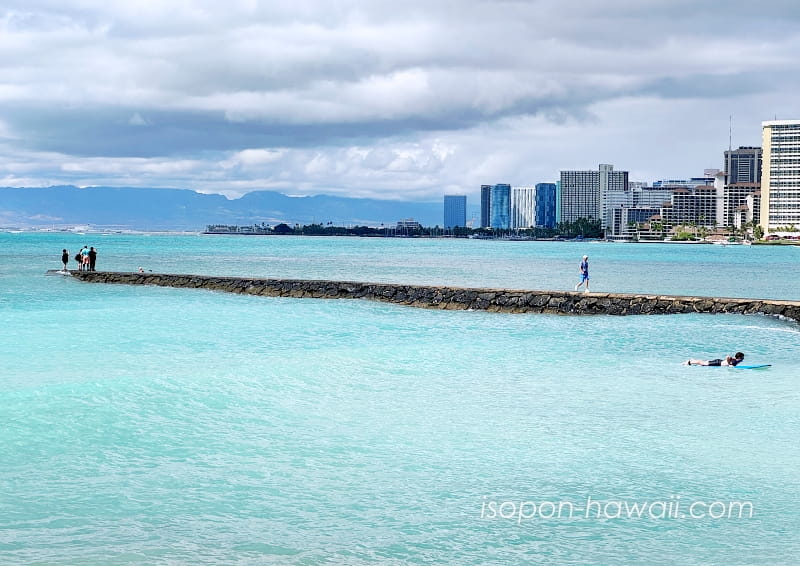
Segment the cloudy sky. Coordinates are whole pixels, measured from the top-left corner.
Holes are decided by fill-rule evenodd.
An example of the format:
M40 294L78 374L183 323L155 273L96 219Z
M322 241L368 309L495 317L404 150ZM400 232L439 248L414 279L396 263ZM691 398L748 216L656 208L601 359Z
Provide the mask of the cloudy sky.
M706 168L721 168L732 116L732 145L760 145L761 120L800 118L800 3L796 0L519 0L386 1L258 0L6 0L0 7L0 186L45 186L57 184L186 188L233 197L262 188L294 195L327 194L412 200L440 200L443 193L477 195L480 184L505 182L518 185L555 181L561 169L591 169L608 162L640 181L697 176Z

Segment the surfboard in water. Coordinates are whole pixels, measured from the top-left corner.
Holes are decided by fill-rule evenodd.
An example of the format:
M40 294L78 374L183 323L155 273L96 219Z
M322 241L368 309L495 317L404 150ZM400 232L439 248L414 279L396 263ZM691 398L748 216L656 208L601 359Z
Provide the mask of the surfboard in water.
M733 369L759 369L771 367L771 364L750 364L752 365L739 364L735 366L726 366L728 365L720 366L711 366L699 364L690 364L694 367L706 367L710 368L712 367L716 368L721 367Z

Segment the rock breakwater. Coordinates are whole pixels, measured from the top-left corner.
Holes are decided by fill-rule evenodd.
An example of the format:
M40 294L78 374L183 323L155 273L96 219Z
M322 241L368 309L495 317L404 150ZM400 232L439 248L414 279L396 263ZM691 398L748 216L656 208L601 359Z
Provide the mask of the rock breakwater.
M82 281L95 283L162 286L181 288L195 288L243 294L276 297L374 300L423 308L462 310L468 309L510 313L544 313L574 315L590 315L595 314L618 315L708 313L759 314L787 317L800 323L800 301L613 293L582 293L567 291L546 291L485 288L470 288L342 281L277 279L171 274L110 272L76 272L72 275Z

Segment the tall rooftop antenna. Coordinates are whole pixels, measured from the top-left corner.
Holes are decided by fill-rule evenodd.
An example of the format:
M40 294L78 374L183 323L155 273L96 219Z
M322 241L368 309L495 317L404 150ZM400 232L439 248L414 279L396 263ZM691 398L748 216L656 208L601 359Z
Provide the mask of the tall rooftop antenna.
M729 115L729 151L732 151L732 115Z

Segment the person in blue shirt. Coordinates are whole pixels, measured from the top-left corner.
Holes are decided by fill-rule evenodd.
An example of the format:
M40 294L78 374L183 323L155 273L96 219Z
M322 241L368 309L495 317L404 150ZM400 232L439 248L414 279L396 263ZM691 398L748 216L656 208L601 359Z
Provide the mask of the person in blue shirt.
M578 291L581 285L585 284L585 292L589 292L589 273L588 256L584 255L581 262L579 267L581 275L581 278L578 284L576 284L575 289L576 293Z
M686 365L713 366L737 366L744 358L744 353L740 352L736 352L733 356L728 356L724 359L702 360L694 359L690 359L686 362Z
M84 245L80 252L82 260L81 261L81 270L86 271L90 271L90 264L89 247Z

